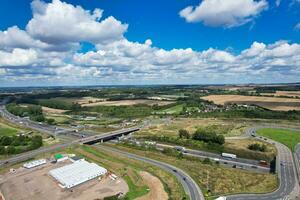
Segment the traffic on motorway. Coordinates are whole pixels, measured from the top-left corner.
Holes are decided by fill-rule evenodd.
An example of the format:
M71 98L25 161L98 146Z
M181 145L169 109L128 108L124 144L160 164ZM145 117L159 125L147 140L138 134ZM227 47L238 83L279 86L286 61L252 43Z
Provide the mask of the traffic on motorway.
M264 138L262 139L273 144L277 147L278 154L276 162L277 171L280 182L279 188L274 192L267 194L240 194L227 196L227 199L234 200L250 200L258 199L256 200L291 199L297 199L300 193L299 186L299 182L296 169L297 163L294 163L293 155L287 147L280 143ZM22 161L40 154L69 146L76 143L86 143L101 142L107 138L111 138L132 132L138 130L135 126L134 128L118 130L99 135L78 138L66 143L43 148L17 155L5 160L0 161L0 165L9 164ZM153 164L172 172L180 181L192 200L204 199L203 195L197 184L184 172L168 164L124 152L120 152L119 150L111 149L109 150L118 152L117 151L129 157ZM14 123L18 123L19 125L31 128L48 134L55 135L60 132L66 132L70 131L63 128L42 124L18 117L13 115L6 110L4 105L0 105L0 115ZM254 127L246 131L246 136L251 137L255 137L256 130L263 127ZM254 165L253 161L239 160L231 160L230 162L236 162L240 165ZM203 156L203 152L192 150L188 150L184 153L200 156ZM227 160L222 156L211 155L205 152L204 156L214 159ZM295 154L296 161L299 165L300 157L300 147L297 147ZM83 131L82 134L87 135ZM108 147L100 147L104 149ZM229 162L229 160L224 162Z
M219 164L223 165L224 166L242 169L254 171L266 172L270 172L270 166L265 164L260 164L260 161L247 159L240 158L227 156L226 155L225 153L219 155L219 154L212 153L208 152L190 149L185 148L171 145L161 144L156 144L157 149L158 148L174 148L179 151L180 151L185 155L197 157L202 159L207 158L211 159L212 161L219 162ZM232 156L235 154L227 154Z

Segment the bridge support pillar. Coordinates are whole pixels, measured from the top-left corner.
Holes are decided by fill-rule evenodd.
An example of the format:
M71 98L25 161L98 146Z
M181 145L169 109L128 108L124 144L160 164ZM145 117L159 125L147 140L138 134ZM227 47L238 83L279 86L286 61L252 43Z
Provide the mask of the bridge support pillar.
M103 139L101 139L100 143L103 143Z

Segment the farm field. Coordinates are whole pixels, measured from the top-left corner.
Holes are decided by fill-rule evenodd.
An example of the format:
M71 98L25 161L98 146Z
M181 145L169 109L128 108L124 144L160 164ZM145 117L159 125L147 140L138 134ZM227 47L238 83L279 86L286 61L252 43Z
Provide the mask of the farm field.
M191 158L179 158L175 156L171 156L164 154L160 152L148 150L146 151L119 145L105 144L113 147L149 158L159 160L170 164L182 169L192 177L200 187L204 189L203 193L207 187L207 177L209 174L209 188L211 192L211 196L238 193L261 193L274 191L277 187L278 184L276 175L268 174L264 174L249 172L237 169L225 168L213 163L209 164L204 164L199 159Z
M288 130L284 129L280 129L264 128L265 129L260 129L257 131L259 136L260 135L266 137L284 144L292 150L290 151L294 151L295 146L299 143L300 143L300 132L298 131Z
M205 100L212 101L216 104L222 105L230 103L247 104L252 104L266 108L272 110L284 111L293 110L300 110L300 99L287 98L267 97L252 96L234 95L208 95L210 96L200 97Z
M174 106L169 108L156 112L158 114L180 114L180 111L181 113L183 109L183 105L176 105Z
M300 91L276 91L276 93L261 93L262 95L266 95L279 96L283 96L296 97L300 97Z
M139 99L141 100L128 100L110 101L104 101L92 103L80 104L84 107L101 106L127 106L139 104L152 105L160 105L158 106L167 105L175 102L171 101L167 101L153 100L145 100Z

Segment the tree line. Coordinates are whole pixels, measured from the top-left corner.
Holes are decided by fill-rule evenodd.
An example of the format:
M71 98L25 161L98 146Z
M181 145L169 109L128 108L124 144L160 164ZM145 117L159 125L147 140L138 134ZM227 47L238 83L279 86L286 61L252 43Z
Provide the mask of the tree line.
M42 146L43 145L42 136L38 135L35 135L31 137L22 135L17 135L19 136L4 136L0 137L0 155L13 154L21 153L27 151L36 149Z

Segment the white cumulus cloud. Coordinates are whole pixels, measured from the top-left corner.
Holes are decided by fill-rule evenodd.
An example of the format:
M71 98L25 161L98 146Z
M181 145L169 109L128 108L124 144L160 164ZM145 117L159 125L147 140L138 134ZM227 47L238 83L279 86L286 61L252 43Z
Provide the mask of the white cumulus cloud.
M0 66L25 66L34 64L37 60L37 52L31 49L26 50L17 48L10 52L0 51Z
M92 12L84 10L82 7L68 4L59 0L53 0L53 2L47 4L39 0L36 0L32 2L33 18L29 22L26 27L28 33L35 38L47 43L54 44L70 42L76 42L85 41L95 43L105 43L117 40L122 39L124 32L126 32L128 25L122 23L111 16L101 21L102 14L102 10L96 9Z
M180 11L179 15L184 18L188 22L202 22L206 25L215 27L219 26L226 27L233 27L242 25L251 21L264 10L268 8L268 2L265 0L258 0L260 1L252 0L202 0L198 6L189 6Z

